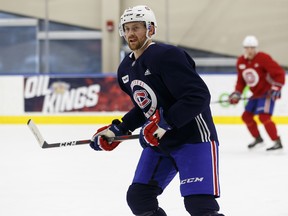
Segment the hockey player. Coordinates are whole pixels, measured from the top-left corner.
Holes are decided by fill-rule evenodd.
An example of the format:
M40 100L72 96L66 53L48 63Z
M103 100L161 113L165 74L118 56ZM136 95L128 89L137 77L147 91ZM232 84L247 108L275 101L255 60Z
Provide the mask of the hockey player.
M206 85L195 70L195 64L188 54L174 46L154 43L151 38L156 34L157 23L154 14L150 8L139 5L125 10L121 18L119 29L120 35L124 37L132 52L124 58L118 69L118 79L120 86L131 98L135 107L122 117L122 122L114 121L109 125L99 129L92 138L91 145L92 149L110 151L118 146L119 142L108 141L113 137L129 133L129 132L141 127L139 141L143 149L132 183L127 192L127 202L134 215L143 216L166 216L165 211L159 207L157 198L178 172L180 179L180 190L183 197L186 210L193 216L224 216L218 213L219 206L215 198L219 197L220 193L219 184L218 159L218 140L216 130L211 115L210 106L210 94Z
M268 54L258 51L258 39L254 36L246 36L243 42L244 54L239 57L237 63L237 67L238 75L235 90L229 97L230 104L237 104L241 98L242 92L245 86L249 86L253 95L249 99L244 112L242 115L242 119L246 125L250 133L256 139L248 145L248 148L252 148L258 144L263 143L263 139L260 134L254 116L258 115L260 121L264 126L269 136L274 143L274 145L266 150L274 150L283 148L280 137L279 137L276 126L271 117L272 117L273 112L276 100L280 98L281 94L281 89L285 81L285 72Z

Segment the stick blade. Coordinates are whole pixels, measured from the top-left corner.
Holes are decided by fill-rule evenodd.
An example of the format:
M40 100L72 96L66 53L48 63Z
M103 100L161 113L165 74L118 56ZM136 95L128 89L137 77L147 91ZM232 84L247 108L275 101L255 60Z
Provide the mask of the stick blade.
M35 123L34 123L32 119L29 119L27 123L28 126L36 139L41 148L43 148L43 146L44 146L46 142L42 136L38 128Z

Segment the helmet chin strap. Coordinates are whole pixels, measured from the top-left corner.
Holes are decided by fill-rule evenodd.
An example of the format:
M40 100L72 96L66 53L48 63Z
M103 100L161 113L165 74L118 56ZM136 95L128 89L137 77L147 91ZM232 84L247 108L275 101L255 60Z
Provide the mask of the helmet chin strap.
M147 35L149 34L149 29L147 29L146 34L146 39L142 46L137 50L141 50L147 43L151 38L152 40L152 36Z
M146 38L145 42L143 44L138 50L141 50L147 43L150 38Z

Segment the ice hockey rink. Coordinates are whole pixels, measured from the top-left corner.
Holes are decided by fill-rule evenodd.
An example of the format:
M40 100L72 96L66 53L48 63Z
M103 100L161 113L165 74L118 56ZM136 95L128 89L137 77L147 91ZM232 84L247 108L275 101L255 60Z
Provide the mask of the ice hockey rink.
M46 149L41 149L36 140L26 125L9 125L0 125L0 141L1 145L0 158L0 216L7 216L123 216L132 215L126 203L126 191L131 182L136 164L141 151L141 147L136 140L123 142L114 152L95 152L87 145ZM252 150L247 150L247 144L252 140L244 125L217 125L220 142L220 176L222 197L218 199L221 208L221 212L228 216L287 216L288 172L287 173L288 160L287 125L279 125L279 130L285 149L267 153L264 149L272 144L263 131L263 136L266 142L263 146ZM45 139L49 142L56 142L90 138L93 132L102 125L38 125ZM164 208L168 216L188 216L179 193L178 175L159 198L160 205Z

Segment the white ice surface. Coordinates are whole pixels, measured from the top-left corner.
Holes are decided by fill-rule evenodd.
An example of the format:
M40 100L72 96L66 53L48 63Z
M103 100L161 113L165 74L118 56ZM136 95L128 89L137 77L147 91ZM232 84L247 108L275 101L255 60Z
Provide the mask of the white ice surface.
M26 125L0 125L0 216L117 216L125 216L132 215L126 203L126 191L131 182L136 164L140 154L141 148L137 141L125 141L113 152L95 152L87 145L49 149L41 149L29 129ZM266 152L265 148L273 144L261 127L266 144L262 147L251 150L247 150L247 144L252 140L244 125L217 125L220 142L220 178L222 197L218 199L222 212L227 216L288 216L287 198L288 192L288 144L287 125L279 125L278 129L285 147L282 151ZM39 125L39 129L48 142L70 141L76 139L89 139L94 132L101 125ZM184 207L179 191L178 175L159 198L160 205L164 208L169 216L189 216Z

